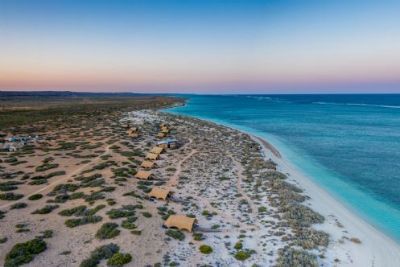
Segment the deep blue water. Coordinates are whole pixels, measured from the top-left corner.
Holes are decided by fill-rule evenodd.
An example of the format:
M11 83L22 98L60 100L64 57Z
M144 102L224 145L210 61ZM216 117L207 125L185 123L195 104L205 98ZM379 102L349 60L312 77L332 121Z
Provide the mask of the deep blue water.
M284 157L288 159L350 208L398 241L400 240L400 95L245 95L215 96L185 95L188 99L187 105L168 110L172 112L207 119L242 129L266 138L282 152Z

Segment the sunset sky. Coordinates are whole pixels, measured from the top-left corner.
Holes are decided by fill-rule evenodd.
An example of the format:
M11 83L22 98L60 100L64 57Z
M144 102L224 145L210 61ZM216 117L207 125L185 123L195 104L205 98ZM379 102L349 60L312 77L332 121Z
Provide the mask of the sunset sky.
M188 0L176 1L128 1L114 0L110 1L16 0L0 0L0 90L47 90L153 92L237 93L370 92L400 92L400 1L380 0L291 0L239 1L192 1Z

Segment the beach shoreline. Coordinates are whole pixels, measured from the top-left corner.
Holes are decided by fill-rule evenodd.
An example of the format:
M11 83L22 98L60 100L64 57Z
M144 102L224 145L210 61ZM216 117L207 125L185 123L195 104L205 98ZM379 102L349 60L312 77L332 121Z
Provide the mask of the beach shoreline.
M356 236L361 242L362 246L357 247L351 246L351 243L345 243L336 242L330 245L331 257L338 257L340 254L353 255L347 264L341 264L341 266L400 266L400 247L398 243L381 231L370 224L362 218L354 213L337 199L321 187L317 185L314 181L295 166L282 157L278 157L268 148L273 146L264 139L253 135L251 135L254 139L258 141L263 148L265 155L271 158L277 163L281 172L289 174L289 179L296 183L301 188L310 199L307 201L311 208L325 216L328 220L317 228L329 233L333 237L338 237L340 233L335 225L338 221L348 234Z

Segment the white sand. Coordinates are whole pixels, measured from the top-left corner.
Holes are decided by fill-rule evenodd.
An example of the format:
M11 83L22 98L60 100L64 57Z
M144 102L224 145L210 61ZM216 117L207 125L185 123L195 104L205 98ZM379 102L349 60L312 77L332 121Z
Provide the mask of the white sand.
M340 202L323 189L317 185L299 169L283 158L280 158L268 148L272 145L263 143L261 138L253 137L262 145L266 157L270 158L278 164L278 170L289 175L289 179L303 189L305 194L311 198L306 203L314 210L325 216L327 222L315 228L325 231L331 235L331 242L326 253L327 261L328 265L332 265L335 259L341 260L332 266L374 266L381 267L400 266L400 245L351 211ZM355 237L361 240L361 244L356 244L348 239ZM341 226L336 222L340 222Z

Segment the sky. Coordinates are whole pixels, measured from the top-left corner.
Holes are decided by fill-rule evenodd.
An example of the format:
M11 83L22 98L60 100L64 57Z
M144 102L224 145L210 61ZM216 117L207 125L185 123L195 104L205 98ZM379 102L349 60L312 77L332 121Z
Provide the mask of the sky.
M400 1L388 0L267 0L261 1L177 0L144 1L110 0L0 0L0 90L53 90L164 93L338 93L400 92Z

